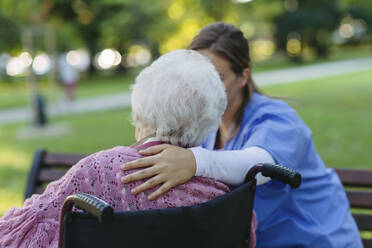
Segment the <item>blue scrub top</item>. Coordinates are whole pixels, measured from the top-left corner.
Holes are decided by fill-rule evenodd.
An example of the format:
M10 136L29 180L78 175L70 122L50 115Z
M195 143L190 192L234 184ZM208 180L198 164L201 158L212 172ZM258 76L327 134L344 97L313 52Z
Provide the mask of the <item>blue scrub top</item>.
M326 168L322 160L316 151L312 138L312 134L310 130L293 109L284 102L279 100L275 100L263 95L254 93L251 102L246 106L240 130L235 137L226 143L224 150L240 150L252 146L260 147L269 152L278 164L297 170L302 176L302 185L297 189L292 189L287 185L274 180L257 187L254 205L258 220L257 239L257 247L313 247L322 248L363 247L356 224L350 213L349 204L341 182L334 170ZM204 142L203 147L213 151L217 133L212 133Z

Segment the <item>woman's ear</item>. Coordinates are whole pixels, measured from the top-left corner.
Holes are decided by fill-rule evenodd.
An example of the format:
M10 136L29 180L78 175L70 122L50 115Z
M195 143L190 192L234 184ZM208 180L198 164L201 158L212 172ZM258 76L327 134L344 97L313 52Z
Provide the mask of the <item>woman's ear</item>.
M248 80L250 77L251 71L250 73L250 68L245 68L242 72L239 78L239 84L242 89L248 82Z

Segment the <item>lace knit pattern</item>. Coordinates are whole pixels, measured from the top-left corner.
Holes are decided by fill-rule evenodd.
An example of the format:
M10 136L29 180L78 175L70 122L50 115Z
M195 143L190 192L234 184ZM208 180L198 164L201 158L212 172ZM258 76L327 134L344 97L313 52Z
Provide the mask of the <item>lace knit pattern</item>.
M69 195L77 193L86 193L94 195L109 203L117 211L131 211L147 209L158 209L171 207L188 206L208 201L229 191L228 186L215 180L199 177L195 177L190 181L171 190L161 197L153 201L147 200L147 195L154 191L155 189L136 195L130 194L131 190L144 181L138 181L133 183L123 184L120 180L123 176L136 171L121 171L120 166L124 163L141 157L136 150L132 148L120 146L93 154L81 160L75 165L59 180L49 184L43 194L36 194L25 201L24 206L10 209L0 220L0 247L44 247L58 247L59 217L62 204L65 198ZM252 228L256 229L255 217L252 222Z

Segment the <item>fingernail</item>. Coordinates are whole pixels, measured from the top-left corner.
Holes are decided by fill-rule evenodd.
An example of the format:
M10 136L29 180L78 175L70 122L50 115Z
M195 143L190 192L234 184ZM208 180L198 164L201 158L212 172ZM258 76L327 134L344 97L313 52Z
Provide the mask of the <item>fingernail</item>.
M124 168L126 167L124 163L122 166L121 164L121 169L126 169Z
M132 194L136 194L138 192L134 189L132 189L131 192Z
M122 177L121 180L124 184L126 181L126 177Z

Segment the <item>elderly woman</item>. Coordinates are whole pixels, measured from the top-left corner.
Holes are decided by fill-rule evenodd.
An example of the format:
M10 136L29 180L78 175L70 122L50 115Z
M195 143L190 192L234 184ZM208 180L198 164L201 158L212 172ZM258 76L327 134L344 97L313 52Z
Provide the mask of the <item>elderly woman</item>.
M214 67L205 57L194 51L188 50L179 50L167 54L161 57L139 74L134 85L132 95L132 117L136 130L135 136L138 142L130 147L119 146L108 150L98 152L83 159L74 166L59 180L49 184L44 193L40 195L34 195L26 200L23 207L10 209L0 220L0 247L57 247L59 226L58 220L62 204L66 196L77 193L88 193L96 196L107 202L118 211L136 211L134 210L187 206L208 201L229 191L228 186L215 180L201 177L195 177L190 181L171 190L166 194L153 201L147 200L147 195L153 191L136 195L129 193L136 187L142 183L141 181L123 185L120 179L132 171L122 171L120 167L123 163L141 158L138 150L163 143L167 143L185 147L191 147L201 144L208 134L217 130L227 103L224 85ZM251 243L255 244L255 237L253 232Z

